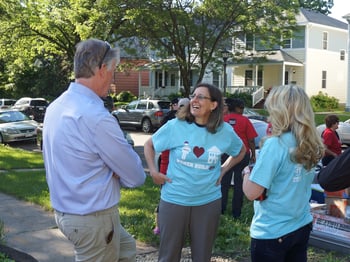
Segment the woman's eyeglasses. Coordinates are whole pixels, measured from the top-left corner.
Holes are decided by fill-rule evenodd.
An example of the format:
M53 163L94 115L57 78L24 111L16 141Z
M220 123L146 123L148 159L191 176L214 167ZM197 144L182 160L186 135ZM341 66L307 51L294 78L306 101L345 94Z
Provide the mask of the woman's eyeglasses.
M110 44L106 41L105 42L106 49L104 54L99 64L99 69L101 69L103 62L103 61L105 58L108 52L111 48Z
M193 94L188 97L192 100L196 98L199 100L202 100L206 99L211 100L211 98L203 95L201 94L195 95L197 94Z

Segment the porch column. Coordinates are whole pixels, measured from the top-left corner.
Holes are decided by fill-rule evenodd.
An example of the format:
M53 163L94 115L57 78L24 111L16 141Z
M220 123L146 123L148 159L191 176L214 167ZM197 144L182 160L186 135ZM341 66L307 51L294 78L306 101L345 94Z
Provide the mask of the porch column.
M178 93L181 89L181 73L179 69L178 71L178 85L177 83L178 87Z
M141 77L141 73L142 72L138 71L138 96L140 99L141 95L141 82L142 84Z
M349 74L350 66L350 58L349 54L350 50L350 13L342 17L347 20L348 24L348 43L347 56L348 60L347 75L347 96L345 110L346 112L350 112L350 78Z

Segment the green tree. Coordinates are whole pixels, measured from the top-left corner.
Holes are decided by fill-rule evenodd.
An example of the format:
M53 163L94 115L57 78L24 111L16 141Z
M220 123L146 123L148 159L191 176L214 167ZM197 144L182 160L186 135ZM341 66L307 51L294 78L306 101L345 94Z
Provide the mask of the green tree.
M13 0L5 1L1 0L0 5L0 60L4 66L0 68L1 87L9 86L18 96L32 89L50 96L57 96L65 89L73 68L73 59L76 44L82 40L92 37L113 41L117 40L113 34L123 22L124 1L103 0L99 1L81 0L27 0L17 1ZM62 77L61 82L54 78L54 74Z
M301 7L319 12L327 15L331 13L330 9L333 7L333 0L299 0L300 7Z
M219 1L215 0L102 0L97 1L87 0L0 0L0 93L12 95L33 92L55 97L66 88L68 80L72 78L73 60L75 45L82 40L93 37L103 39L113 43L118 42L122 43L121 39L127 38L132 41L138 39L137 44L142 50L123 46L125 50L137 56L148 54L148 47L155 50L158 58L173 57L178 64L185 89L185 95L189 94L191 74L193 70L199 72L199 82L203 77L209 64L215 71L215 65L221 65L220 49L231 48L231 38L238 34L239 29L246 33L258 34L264 43L273 45L279 42L282 36L289 36L295 24L294 19L300 5L308 6L314 10L325 5L329 7L332 1L306 1L302 4L297 1L283 0L223 0ZM53 79L55 74L61 79Z
M221 64L217 59L221 60L220 49L231 48L231 39L242 31L261 35L265 39L265 43L274 44L279 43L282 35L289 34L295 25L295 18L299 5L292 1L283 1L267 0L263 1L217 0L198 1L192 0L177 0L173 1L153 0L148 1L138 0L128 1L128 6L125 17L128 21L128 26L133 28L137 36L148 40L153 49L158 51L157 56L164 58L171 56L175 58L179 68L186 95L190 92L190 82L192 70L196 70L199 74L199 81L201 81L209 64Z

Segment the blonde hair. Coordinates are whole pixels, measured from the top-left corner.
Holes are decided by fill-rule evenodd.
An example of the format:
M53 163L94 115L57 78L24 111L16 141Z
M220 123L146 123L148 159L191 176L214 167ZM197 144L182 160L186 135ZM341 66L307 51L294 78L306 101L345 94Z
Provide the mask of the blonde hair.
M314 113L311 106L309 98L303 89L294 85L287 85L273 88L266 99L265 105L269 113L272 126L272 136L279 136L286 132L292 131L296 139L297 146L291 157L292 161L303 165L308 171L317 164L322 156L324 151L324 147L320 137L316 129L314 118Z

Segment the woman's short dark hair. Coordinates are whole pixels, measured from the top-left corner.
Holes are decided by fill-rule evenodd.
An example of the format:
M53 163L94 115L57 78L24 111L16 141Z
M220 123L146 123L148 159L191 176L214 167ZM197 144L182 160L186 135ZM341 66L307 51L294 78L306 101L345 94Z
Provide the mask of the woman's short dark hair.
M200 87L204 87L207 88L212 101L216 101L217 103L217 107L210 113L206 127L209 133L216 133L217 129L223 122L223 98L220 90L215 86L211 84L205 83L200 83L198 84L197 84L194 90L195 90ZM184 109L184 112L178 114L178 118L184 120L188 121L189 123L193 123L195 118L194 117L190 112L190 107L188 107L186 111Z
M331 114L329 116L328 114L325 118L325 123L327 128L333 127L331 126L339 122L339 119L337 115Z
M225 100L226 103L228 107L229 112L236 112L236 108L239 108L244 109L245 105L243 100L239 98L229 98Z

